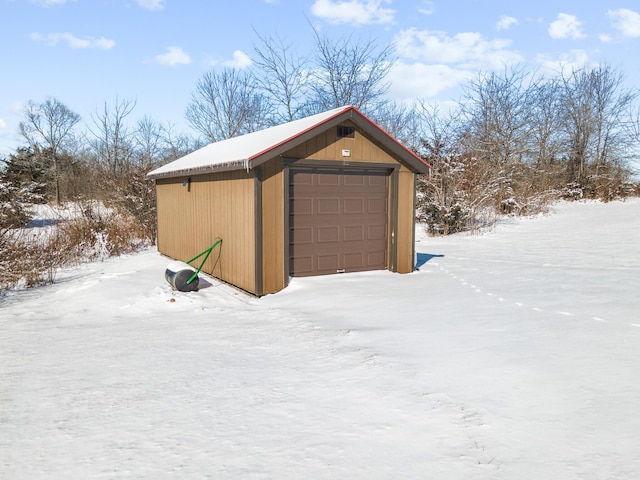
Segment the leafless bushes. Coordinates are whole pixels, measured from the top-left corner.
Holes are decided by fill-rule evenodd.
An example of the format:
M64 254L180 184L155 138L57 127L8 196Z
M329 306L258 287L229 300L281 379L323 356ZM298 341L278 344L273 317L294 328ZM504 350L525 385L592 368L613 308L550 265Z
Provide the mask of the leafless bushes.
M59 268L73 263L72 250L59 233L55 232L49 234L41 232L35 234L26 230L17 230L13 231L3 230L0 234L0 292L19 286L30 287L53 282Z
M106 209L101 204L86 203L77 205L77 214L68 219L60 218L54 219L42 227L10 228L0 229L0 293L19 286L30 287L54 282L59 269L93 260L101 260L111 256L135 252L151 243L145 232L144 227L133 217L125 213Z
M418 181L418 219L426 223L432 234L446 234L481 227L500 214L534 214L545 210L550 202L559 199L570 200L592 198L607 201L634 194L638 190L626 161L633 157L638 135L631 111L637 94L624 88L620 74L605 65L596 68L574 70L551 79L535 76L521 69L506 69L503 74L491 73L467 84L466 94L458 109L444 117L431 107L421 105L417 113L424 128L422 144L415 148L433 167L430 175Z

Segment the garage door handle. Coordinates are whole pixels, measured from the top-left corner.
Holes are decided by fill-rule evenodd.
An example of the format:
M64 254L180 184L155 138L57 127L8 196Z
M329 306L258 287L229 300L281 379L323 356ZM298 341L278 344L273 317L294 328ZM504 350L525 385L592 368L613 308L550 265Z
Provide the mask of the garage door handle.
M344 269L340 269L336 270L336 273L345 273L346 270Z

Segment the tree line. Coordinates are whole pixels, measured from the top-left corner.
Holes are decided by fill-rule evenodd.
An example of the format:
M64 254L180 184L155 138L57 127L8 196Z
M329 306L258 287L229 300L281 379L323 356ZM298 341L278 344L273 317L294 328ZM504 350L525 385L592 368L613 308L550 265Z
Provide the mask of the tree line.
M638 193L631 165L639 156L640 115L636 101L639 92L625 87L623 75L609 65L566 69L552 76L537 74L523 66L507 67L501 72L480 72L464 85L464 92L455 108L445 111L418 98L411 102L388 101L389 73L394 64L393 47L350 36L332 39L313 29L314 47L308 55L300 55L292 44L281 38L257 34L250 68L244 69L222 68L205 73L194 87L184 115L193 133L179 132L146 116L134 123L135 100L117 98L94 112L84 123L78 114L55 98L27 103L19 129L25 145L0 161L0 230L18 226L29 220L25 206L31 203L97 200L134 218L151 241L155 240L155 196L153 184L146 179L147 171L182 156L210 142L223 140L340 106L354 105L428 162L433 170L418 179L417 214L431 232L445 234L484 225L499 213L525 214L540 211L549 201L559 198L599 198L605 200Z
M490 222L493 215L503 213L527 214L541 211L549 202L560 198L569 199L595 198L606 201L640 193L633 165L640 159L640 143L637 100L638 92L625 87L623 75L609 65L564 70L552 77L533 74L522 68L507 68L501 73L480 74L465 85L464 97L455 110L445 115L439 115L436 109L421 105L419 124L422 128L416 148L433 166L432 174L420 180L420 216L434 232L450 233Z

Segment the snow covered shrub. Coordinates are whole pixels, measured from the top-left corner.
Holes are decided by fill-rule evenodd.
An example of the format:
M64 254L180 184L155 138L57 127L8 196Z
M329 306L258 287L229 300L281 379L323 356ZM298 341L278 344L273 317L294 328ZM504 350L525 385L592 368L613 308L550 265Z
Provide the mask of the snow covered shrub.
M131 164L126 166L126 171L116 176L109 172L101 172L97 177L97 183L103 186L99 196L107 207L114 211L119 212L122 217L137 224L137 228L141 239L151 243L155 242L156 232L156 209L155 182L147 179L146 175L150 168Z
M584 191L582 186L577 182L570 182L564 188L561 193L563 199L568 200L576 200L580 199L584 197Z
M126 182L118 187L118 199L117 203L119 210L122 210L138 222L141 228L145 239L155 242L156 232L156 208L155 185L154 181L147 179L146 175L151 168L145 168L132 166Z
M629 181L621 184L621 195L623 198L636 196L640 196L640 182L633 183Z
M0 293L9 288L16 283L18 279L15 274L14 262L18 256L16 253L15 242L9 233L8 229L4 229L0 228Z
M431 166L430 174L420 175L417 180L416 216L418 221L426 224L429 233L446 235L464 230L471 215L471 209L467 200L467 192L465 186L467 182L470 164L473 160L457 154L443 140L437 139L430 141L422 141L429 154L425 158Z
M48 252L52 250L55 255L61 255L63 251L47 247L48 237L44 236L37 238L25 235L22 230L2 230L0 234L0 291L4 291L18 286L31 287L53 282L55 275L55 270L50 270L46 266L49 261L46 257Z
M29 220L29 216L24 204L19 200L21 192L20 188L6 182L0 181L0 228L8 228L20 226L26 224Z
M45 228L34 226L27 228L0 228L0 292L17 287L31 287L54 282L56 275L60 268L93 260L101 260L111 256L135 252L150 243L144 236L144 231L137 221L129 215L115 212L98 203L85 203L78 205L67 205L63 207L54 207L55 222L40 221Z
M0 173L0 228L15 228L27 224L31 219L29 207L34 204L43 204L46 200L43 184L37 180L38 176L29 171L28 175L23 171L29 169L29 165L22 165L32 157L30 156L23 160L26 151L22 151L4 161L4 168Z
M446 235L465 230L470 216L470 212L467 206L460 202L456 202L452 205L442 205L430 198L426 197L418 200L417 216L417 220L426 225L429 233L439 235Z
M37 191L40 186L33 181L25 185L17 185L6 182L0 179L0 228L5 227L16 227L24 225L30 221L31 217L29 209L33 204L39 204L43 203L43 198Z
M521 211L522 208L518 201L512 196L507 198L503 198L501 202L499 207L500 213L506 214L510 214Z
M102 259L112 256L134 252L148 243L145 239L145 235L141 226L132 217L104 208L101 204L85 203L80 206L82 215L59 226L60 233L65 239L66 246L74 251L74 255L80 258L89 260Z

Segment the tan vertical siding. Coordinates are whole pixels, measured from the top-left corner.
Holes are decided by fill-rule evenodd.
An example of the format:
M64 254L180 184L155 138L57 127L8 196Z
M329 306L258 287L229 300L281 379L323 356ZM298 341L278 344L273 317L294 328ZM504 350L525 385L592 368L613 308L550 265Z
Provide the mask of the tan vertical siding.
M190 185L182 186L183 178L157 180L158 215L158 250L169 257L184 261L188 260L213 244L216 237L223 238L221 248L213 251L203 269L207 273L255 294L255 202L253 172L239 171L192 176ZM199 259L193 265L199 266Z
M398 192L398 227L396 235L397 249L397 273L409 273L413 271L414 263L414 178L414 174L405 168L401 168L399 173Z
M282 161L278 158L267 162L262 166L262 269L263 293L265 294L277 292L285 287L284 229L284 191L285 187L283 177Z
M308 141L290 150L282 156L292 158L302 158L310 160L327 160L361 162L382 163L397 163L396 159L378 146L371 138L366 135L357 127L354 138L337 138L335 127L325 131ZM349 157L342 157L342 150L349 150L351 154ZM349 122L345 122L345 125L356 126Z

